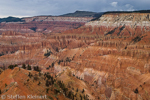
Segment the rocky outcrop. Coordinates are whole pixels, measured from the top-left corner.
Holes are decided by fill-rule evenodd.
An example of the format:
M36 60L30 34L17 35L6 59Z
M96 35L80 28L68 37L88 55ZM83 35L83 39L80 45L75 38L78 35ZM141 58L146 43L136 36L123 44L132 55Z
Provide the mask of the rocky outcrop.
M109 13L110 14L105 14L100 17L99 19L92 21L89 22L85 24L86 25L82 27L74 30L70 30L66 32L69 33L75 33L82 34L80 33L89 34L95 34L101 36L114 36L127 37L132 36L130 37L138 36L142 35L150 31L149 26L150 24L149 13L117 13L113 14Z
M93 18L91 17L66 17L52 16L39 16L35 17L23 18L24 21L25 19L25 22L34 22L32 21L40 22L38 21L43 22L44 22L55 21L53 22L58 21L64 21L68 22L66 21L71 22L87 22L91 20Z

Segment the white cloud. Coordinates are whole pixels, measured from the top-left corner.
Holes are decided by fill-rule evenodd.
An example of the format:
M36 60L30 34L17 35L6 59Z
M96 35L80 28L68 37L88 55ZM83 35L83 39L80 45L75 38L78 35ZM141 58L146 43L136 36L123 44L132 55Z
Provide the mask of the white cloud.
M117 7L118 2L113 2L112 1L111 6L116 7Z
M130 4L126 4L125 7L128 7L126 8L130 7Z
M128 4L125 5L127 11L134 11L133 7L134 8L132 5Z

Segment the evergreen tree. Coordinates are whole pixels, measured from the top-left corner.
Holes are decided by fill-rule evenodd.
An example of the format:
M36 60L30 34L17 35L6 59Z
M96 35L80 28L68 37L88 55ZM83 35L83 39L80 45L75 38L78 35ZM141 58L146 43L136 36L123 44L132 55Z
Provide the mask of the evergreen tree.
M50 81L46 80L46 86L49 87L49 82Z
M68 98L71 98L72 92L73 91L69 91L68 96Z
M5 87L7 87L7 84L5 82Z
M23 69L26 69L26 65L24 63L22 66Z
M29 72L28 76L31 78L32 76L33 75Z
M78 91L78 87L76 91L77 93Z
M54 67L54 62L50 65L53 67Z
M31 70L31 66L29 64L27 67L27 70Z
M82 93L84 93L84 89L83 88Z
M35 66L34 69L34 70L40 72L41 70L40 71L39 66Z
M42 75L40 71L39 74L40 77Z
M40 85L42 83L40 82L37 84Z
M46 89L46 93L48 93L49 89Z
M82 97L80 93L80 100L82 100Z
M15 69L13 68L18 66L17 65L9 65L8 68L11 69Z

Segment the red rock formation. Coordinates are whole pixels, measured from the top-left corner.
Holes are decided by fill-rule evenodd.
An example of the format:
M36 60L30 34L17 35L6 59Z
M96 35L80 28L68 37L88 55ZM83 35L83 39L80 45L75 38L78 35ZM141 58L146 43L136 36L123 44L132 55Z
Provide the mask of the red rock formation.
M130 14L106 14L97 20L88 23L80 28L66 31L60 34L52 34L44 35L40 34L36 35L32 34L30 35L12 32L7 32L2 34L0 38L1 44L0 46L2 51L16 51L11 54L6 53L0 57L0 66L11 64L20 64L25 63L35 65L39 65L43 72L50 72L57 76L61 80L65 81L68 85L69 88L71 83L82 91L83 87L87 89L86 90L87 95L88 94L90 99L108 99L112 100L133 99L143 99L148 100L149 98L150 88L149 84L150 78L150 44L149 19L148 14L128 13ZM49 56L43 56L50 51L53 53ZM54 67L50 68L52 63L54 63ZM32 21L34 19L28 19L28 21ZM82 83L84 87L78 85ZM76 78L81 80L77 82ZM69 72L69 76L65 75ZM73 82L76 81L76 83Z
M24 18L22 19L26 21L24 22L10 22L4 23L6 22L0 23L0 32L9 31L13 31L25 33L39 32L48 33L55 32L53 33L58 32L56 33L71 29L77 28L83 25L88 21L92 19L93 18L87 17L88 18L84 17L50 17L44 16L46 17L42 16L42 17L40 16L36 17Z

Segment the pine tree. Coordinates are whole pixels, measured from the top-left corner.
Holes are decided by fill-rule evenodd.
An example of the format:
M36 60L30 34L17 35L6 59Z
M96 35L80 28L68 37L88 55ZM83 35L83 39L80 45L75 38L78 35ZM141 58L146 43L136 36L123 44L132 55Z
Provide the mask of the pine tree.
M28 75L31 79L32 75L31 72L30 71Z
M39 74L40 77L42 75L40 71Z
M80 100L82 100L82 97L80 93Z
M73 91L69 91L68 96L68 98L71 98L72 92Z
M49 89L46 89L46 93L48 93Z
M42 83L40 82L37 84L40 85Z
M5 82L5 87L7 87L7 84Z
M54 62L50 65L53 67L54 67Z
M28 70L31 70L31 66L29 64L27 67Z
M23 69L26 69L26 65L24 63L22 66Z
M76 91L77 93L78 91L78 87Z
M46 80L46 84L45 84L48 88L49 86L49 82L50 81Z
M84 93L84 89L83 88L82 93Z

